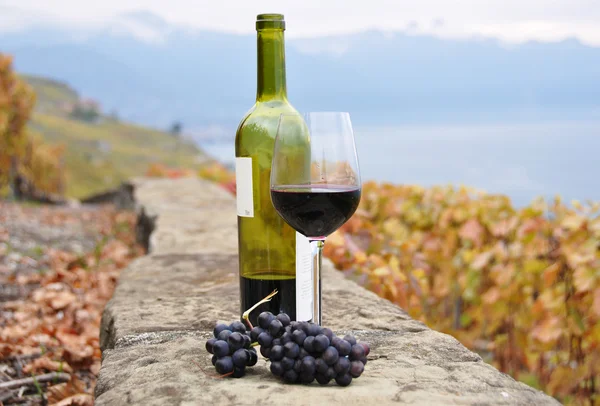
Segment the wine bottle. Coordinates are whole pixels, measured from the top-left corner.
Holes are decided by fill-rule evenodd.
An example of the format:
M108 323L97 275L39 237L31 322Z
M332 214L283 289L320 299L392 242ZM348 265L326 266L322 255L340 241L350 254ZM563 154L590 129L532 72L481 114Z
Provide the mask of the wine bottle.
M287 99L284 38L285 22L282 14L262 14L257 16L256 26L257 34L257 87L256 102L239 124L236 134L236 176L241 314L274 290L278 291L271 301L262 305L251 313L251 323L256 326L258 314L262 311L270 311L275 314L285 312L294 320L312 320L312 257L308 240L289 226L274 209L270 195L270 177L273 152L280 114L298 113ZM292 154L285 158L302 160L307 163L305 170L310 171L310 148L306 148L310 138L306 135L297 138L298 146L296 157Z

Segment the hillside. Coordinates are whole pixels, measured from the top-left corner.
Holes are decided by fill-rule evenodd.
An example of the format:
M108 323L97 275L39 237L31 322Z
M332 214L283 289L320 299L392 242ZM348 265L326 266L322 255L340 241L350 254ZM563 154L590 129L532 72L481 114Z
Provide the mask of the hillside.
M39 77L26 76L22 77L34 88L37 98L35 111L29 127L49 142L65 145L66 196L78 198L116 186L125 179L142 174L153 164L160 164L185 169L194 169L207 159L205 154L189 141L175 135L127 123L101 113L93 101L82 99L76 91L64 83Z

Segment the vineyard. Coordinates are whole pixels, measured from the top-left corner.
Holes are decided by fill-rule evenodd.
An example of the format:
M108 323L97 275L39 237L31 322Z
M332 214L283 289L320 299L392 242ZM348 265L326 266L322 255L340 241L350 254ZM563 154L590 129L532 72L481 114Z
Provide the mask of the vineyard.
M60 194L63 189L64 183L62 163L63 150L61 146L48 145L41 140L40 136L27 129L26 125L31 115L35 102L35 95L31 87L17 77L12 68L12 59L7 56L0 54L0 194L10 187L17 198L23 195L39 197L43 195Z
M570 404L600 404L600 203L564 203L558 198L549 204L541 199L522 209L513 208L508 197L486 194L465 188L404 186L369 182L364 184L360 206L353 218L327 240L324 253L338 268L364 286L405 309L413 318L423 321L432 328L453 335L499 369ZM222 166L202 173L203 177L217 181L230 191L233 175L226 177Z

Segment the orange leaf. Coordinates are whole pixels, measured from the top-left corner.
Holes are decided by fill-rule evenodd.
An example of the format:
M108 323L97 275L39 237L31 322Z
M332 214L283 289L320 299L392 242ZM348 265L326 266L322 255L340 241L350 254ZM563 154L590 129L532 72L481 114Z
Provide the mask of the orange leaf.
M596 316L600 318L600 287L597 287L594 291L593 301L592 310L596 315Z
M65 362L53 361L46 357L35 359L35 360L24 367L23 370L26 374L36 373L41 370L54 371L72 373L73 371L69 364Z
M482 295L482 301L487 304L492 304L496 302L499 298L500 296L500 292L498 288L494 287L490 289L486 292L486 293Z
M563 331L560 321L559 317L550 317L545 320L539 325L533 328L531 333L532 337L544 343L549 343L557 340L561 335Z
M473 218L464 223L459 232L459 236L463 239L470 240L477 246L481 245L483 237L484 231L485 231L477 219Z

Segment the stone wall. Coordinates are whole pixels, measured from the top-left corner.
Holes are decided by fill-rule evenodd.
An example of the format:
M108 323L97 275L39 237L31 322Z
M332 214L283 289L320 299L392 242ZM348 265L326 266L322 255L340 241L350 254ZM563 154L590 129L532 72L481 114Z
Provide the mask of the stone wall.
M134 182L136 202L152 215L158 216L149 242L150 254L133 262L123 273L117 288L103 315L101 337L103 361L96 389L97 405L282 405L383 405L387 404L550 405L559 404L553 398L516 381L485 363L451 336L434 331L409 317L403 310L348 280L325 259L323 274L323 324L341 335L349 332L372 346L363 375L348 387L283 384L269 372L267 360L261 359L243 379L218 379L204 346L217 320L229 322L237 318L239 308L236 215L234 198L216 185L196 179L166 180L139 179Z

